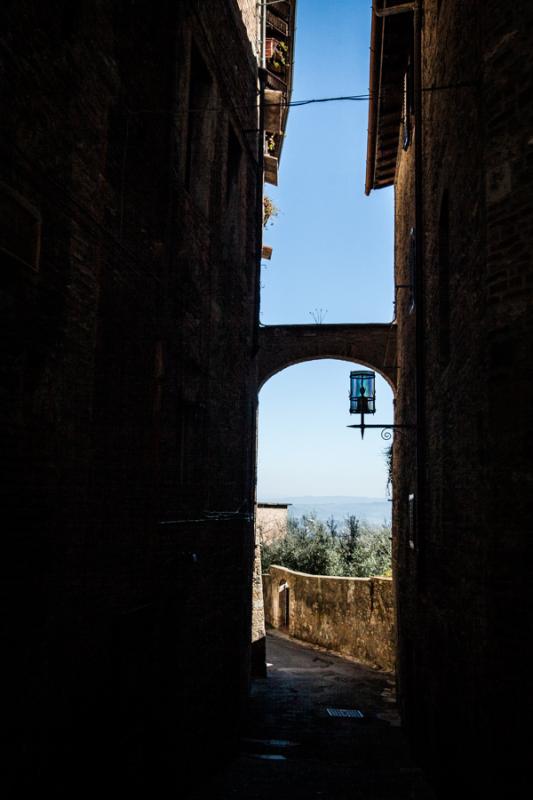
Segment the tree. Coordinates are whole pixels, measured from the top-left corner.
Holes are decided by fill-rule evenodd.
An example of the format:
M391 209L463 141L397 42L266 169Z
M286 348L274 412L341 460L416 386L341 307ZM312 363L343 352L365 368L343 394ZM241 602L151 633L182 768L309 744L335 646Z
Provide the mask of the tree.
M268 570L271 564L275 564L310 574L356 577L366 577L391 573L391 527L384 523L380 527L359 521L355 515L347 516L340 531L337 523L332 517L325 523L317 519L316 514L303 515L300 519L289 517L286 537L264 546L262 552L263 567Z

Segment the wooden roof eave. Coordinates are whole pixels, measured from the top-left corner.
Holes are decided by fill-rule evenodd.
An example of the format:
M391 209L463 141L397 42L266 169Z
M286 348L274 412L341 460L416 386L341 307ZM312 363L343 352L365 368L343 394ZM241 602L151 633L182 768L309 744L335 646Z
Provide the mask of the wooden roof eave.
M397 14L385 17L380 16L373 11L371 29L369 94L370 92L365 190L368 196L373 189L381 188L392 182L383 183L381 177L395 171L396 165L398 141L403 99L403 78L406 60L406 35L408 30L407 15Z
M287 100L287 104L282 110L282 127L283 135L281 136L278 156L280 159L283 146L284 134L286 129L290 104L292 95L293 81L294 54L295 50L296 24L296 12L297 0L293 0L290 3L288 18L289 37L291 58L288 73L286 96Z
M369 195L374 185L374 179L376 155L377 122L378 108L379 84L382 41L382 34L383 20L372 12L371 31L369 89L369 110L365 190L365 194Z

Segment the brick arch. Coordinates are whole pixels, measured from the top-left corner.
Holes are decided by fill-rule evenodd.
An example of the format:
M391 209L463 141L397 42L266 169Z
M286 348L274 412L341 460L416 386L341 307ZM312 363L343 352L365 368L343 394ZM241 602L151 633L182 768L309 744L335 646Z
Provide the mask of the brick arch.
M273 375L287 367L310 360L330 358L344 360L367 366L381 374L395 393L396 387L396 324L327 324L262 326L259 332L259 342L257 384L258 390Z

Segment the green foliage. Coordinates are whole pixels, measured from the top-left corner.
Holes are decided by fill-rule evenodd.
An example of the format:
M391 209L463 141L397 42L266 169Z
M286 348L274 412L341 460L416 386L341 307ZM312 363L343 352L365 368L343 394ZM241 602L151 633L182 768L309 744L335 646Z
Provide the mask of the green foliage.
M354 516L348 516L341 527L332 518L325 523L317 519L315 514L303 516L299 519L289 517L286 536L262 548L262 566L267 571L272 563L309 574L357 577L367 577L391 574L391 529L387 524L373 525L360 521Z
M387 494L390 498L392 492L393 472L393 443L391 443L383 452L385 459L387 470L387 483L386 488Z
M263 199L263 227L266 228L270 220L278 215L279 211L278 207L274 203L269 197L265 195Z
M286 43L282 42L277 42L275 50L272 56L269 60L269 63L272 69L276 72L283 72L288 62L288 47Z

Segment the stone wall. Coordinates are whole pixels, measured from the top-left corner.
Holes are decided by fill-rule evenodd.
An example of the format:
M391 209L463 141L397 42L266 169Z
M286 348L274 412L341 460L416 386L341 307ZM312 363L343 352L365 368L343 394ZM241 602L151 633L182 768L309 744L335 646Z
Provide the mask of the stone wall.
M251 639L252 646L251 661L252 675L255 677L266 677L266 652L265 609L263 593L261 550L261 545L256 541L255 549L254 568L252 588L252 616Z
M307 575L277 566L271 566L270 573L263 576L263 588L266 623L276 628L285 628L289 634L297 638L355 658L360 661L390 671L394 670L395 656L394 610L392 578L356 578Z

